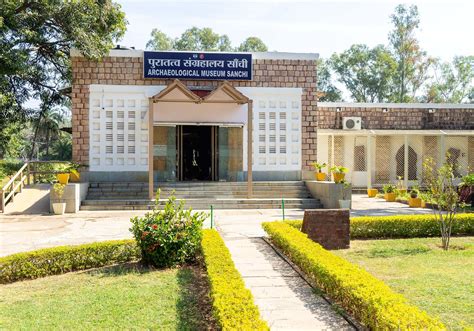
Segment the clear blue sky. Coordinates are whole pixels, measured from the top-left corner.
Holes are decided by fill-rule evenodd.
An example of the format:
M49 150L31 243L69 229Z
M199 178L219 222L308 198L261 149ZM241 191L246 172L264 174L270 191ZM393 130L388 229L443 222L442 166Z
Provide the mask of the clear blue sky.
M340 52L355 43L363 43L373 46L382 43L387 43L387 35L391 28L389 17L398 3L405 3L400 1L381 0L345 1L338 0L316 1L267 0L247 1L218 1L180 0L176 1L138 0L116 0L121 4L129 22L127 33L120 43L129 46L134 46L138 49L144 49L152 29L156 27L172 37L177 37L186 29L192 26L209 27L221 34L227 34L235 46L249 36L257 36L265 42L270 50L294 52L305 52L318 53L323 57L328 57L334 52ZM427 0L407 2L418 6L421 20L420 30L418 36L421 46L431 55L448 61L455 55L474 55L474 0L432 1Z

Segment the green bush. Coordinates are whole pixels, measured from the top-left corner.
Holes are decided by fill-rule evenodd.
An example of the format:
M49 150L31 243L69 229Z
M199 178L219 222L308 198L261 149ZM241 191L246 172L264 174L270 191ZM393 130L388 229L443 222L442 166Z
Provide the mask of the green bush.
M359 267L328 251L318 244L309 239L302 232L283 222L273 222L269 223L263 223L263 227L270 237L273 243L281 249L326 293L340 305L354 316L359 321L370 329L379 330L418 330L445 329L444 325L427 315L427 313L414 306L409 304L403 296L392 291L387 285Z
M352 239L376 239L399 238L436 237L441 235L440 230L439 223L433 214L425 214L423 215L404 215L382 216L372 216L354 217L350 219L350 234ZM474 213L456 214L456 220L452 229L452 235L474 235ZM294 221L284 221L288 224L298 229L301 229L302 223L301 219Z
M219 234L214 230L203 230L202 250L209 280L211 289L211 296L213 303L213 311L219 325L222 330L269 330L267 324L261 320L258 307L254 304L251 292L246 288L240 274L235 267L230 254Z
M206 217L206 213L193 213L190 208L188 211L183 209L184 202L176 203L176 197L170 196L166 203L163 211L156 208L151 212L147 213L144 217L135 217L131 219L132 225L131 230L141 250L144 262L159 267L167 267L179 265L195 260L196 254L200 246L202 225Z
M81 270L137 260L140 258L140 252L134 240L115 240L72 246L64 246L42 249L34 251L14 254L0 258L0 283L9 283L21 280L32 279L74 271Z

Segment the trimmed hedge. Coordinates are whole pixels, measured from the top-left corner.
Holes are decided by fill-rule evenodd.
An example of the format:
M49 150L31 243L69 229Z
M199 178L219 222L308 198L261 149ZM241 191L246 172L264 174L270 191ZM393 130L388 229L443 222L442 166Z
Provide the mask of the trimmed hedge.
M133 261L140 259L140 251L136 244L135 240L115 240L72 246L62 246L42 249L29 252L19 253L0 258L0 283L4 284L27 279L32 279L69 272L99 267L119 263L123 263Z
M370 329L385 330L445 329L443 324L415 306L409 304L403 296L392 291L387 285L359 267L328 251L318 244L309 239L302 232L283 222L263 223L263 227L270 237L273 243L281 249L309 276L313 279L320 288L358 320Z
M435 237L441 235L439 223L433 214L426 214L422 215L404 215L382 216L371 216L355 217L350 219L350 234L352 239L377 239L400 238ZM456 215L456 219L453 225L452 231L452 235L474 235L474 213L465 213ZM288 224L300 230L303 222L298 220L296 221L284 221Z
M213 311L219 325L224 330L269 330L268 326L260 317L259 310L253 301L253 297L250 291L246 288L243 280L240 274L235 267L230 254L222 239L216 230L203 230L202 249L203 254L211 289L211 295L213 303Z

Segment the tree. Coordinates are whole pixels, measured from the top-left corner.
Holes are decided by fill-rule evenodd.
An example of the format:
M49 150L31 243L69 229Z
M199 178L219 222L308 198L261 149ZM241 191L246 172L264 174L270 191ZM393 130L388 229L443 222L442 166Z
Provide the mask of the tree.
M371 49L365 45L357 44L340 54L332 54L330 61L330 65L337 75L338 81L345 85L355 102L386 102L390 97L392 90L392 83L395 75L396 67L395 61L388 50L384 46L380 45Z
M119 5L109 0L85 0L67 1L37 0L33 1L3 0L0 4L0 57L2 61L0 68L0 131L2 136L6 127L15 123L24 125L31 117L39 119L47 109L65 103L65 96L60 92L63 87L69 85L71 80L69 54L72 47L76 48L87 57L97 59L106 54L113 45L114 41L123 36L126 26L125 16ZM27 107L28 101L39 100L39 107ZM2 138L0 142L0 150L5 150L6 139Z
M332 75L329 61L322 59L318 59L317 64L317 85L318 91L322 96L318 97L318 101L325 102L332 102L343 101L342 91L337 88L332 82Z
M423 163L424 171L424 176L423 180L429 190L428 195L432 201L437 205L433 209L433 214L439 222L442 241L442 246L444 250L449 250L450 239L453 226L458 209L462 207L459 197L457 185L454 184L455 163L449 162L449 155L447 155L445 163L437 169L435 161L431 158L429 158Z
M467 102L474 103L474 56L458 56L453 59L452 63L442 62L438 61L435 65L434 76L434 81L428 85L426 95L426 102L445 103L460 103Z
M192 27L181 34L179 38L173 39L158 29L153 29L151 33L151 39L147 42L146 47L153 50L171 50L194 51L245 51L249 52L254 51L266 51L267 49L266 45L257 37L249 37L238 47L234 49L228 36L224 34L220 35L216 33L210 28L202 28Z
M60 134L60 126L64 119L59 109L48 108L41 112L41 117L34 121L34 136L32 150L34 151L36 142L39 135L42 139L45 150L45 155L47 158L51 155L49 154L50 148L51 143L59 138Z
M173 48L174 42L171 38L161 31L157 29L153 29L151 33L151 39L147 42L146 47L146 48L150 49L159 50L169 50Z
M389 34L389 41L391 50L394 58L397 64L397 69L395 77L394 88L391 101L396 102L411 102L415 100L418 91L429 78L428 73L430 66L433 64L434 60L426 55L426 52L422 51L416 38L415 33L419 26L420 21L417 6L413 5L409 7L402 5L398 5L395 9L395 13L391 15L391 20L394 26L393 30Z
M237 49L238 51L245 52L264 52L269 51L267 47L261 39L257 37L248 37L245 41L241 43Z

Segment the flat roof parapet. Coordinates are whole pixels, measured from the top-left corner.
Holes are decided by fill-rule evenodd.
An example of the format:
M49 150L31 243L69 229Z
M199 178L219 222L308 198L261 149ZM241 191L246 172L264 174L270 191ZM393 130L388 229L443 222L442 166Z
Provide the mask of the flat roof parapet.
M465 104L459 103L455 104L451 103L362 103L340 102L318 102L316 107L335 108L377 108L400 109L474 109L474 104Z
M319 58L319 54L315 53L302 53L280 52L218 52L202 51L208 53L225 53L248 54L252 54L253 59L285 60L301 60L314 61ZM110 57L143 57L144 50L124 49L111 49L108 55ZM82 53L76 49L71 49L70 54L71 57L83 57ZM201 51L169 51L172 52L184 52L195 53Z

